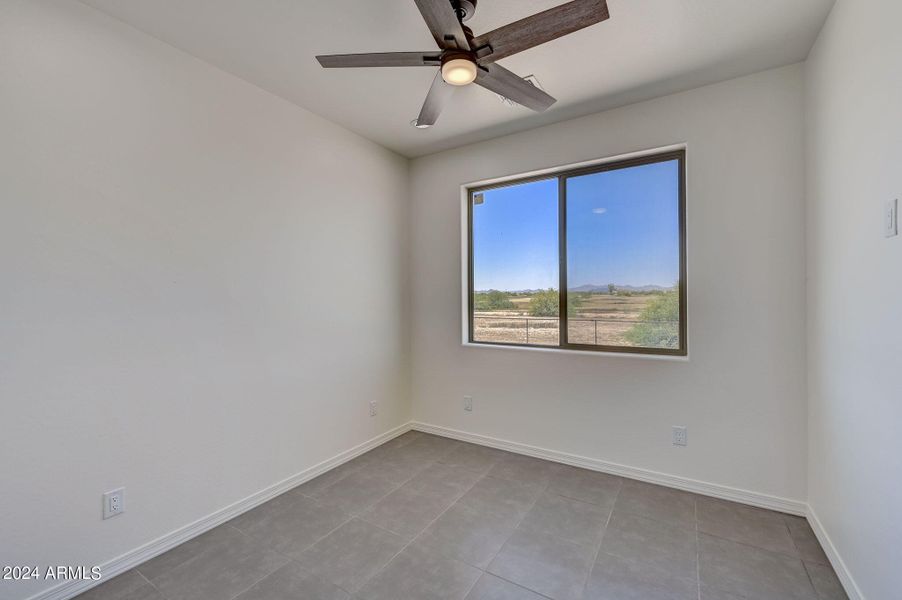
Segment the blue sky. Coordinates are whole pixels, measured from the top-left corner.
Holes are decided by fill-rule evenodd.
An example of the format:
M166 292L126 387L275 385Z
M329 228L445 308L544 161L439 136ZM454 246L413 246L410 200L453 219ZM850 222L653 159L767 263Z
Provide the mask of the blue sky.
M667 161L568 179L568 287L572 288L587 284L649 285L672 286L679 279L678 161ZM512 290L558 287L558 237L557 178L490 190L484 193L484 203L473 207L474 285L477 290Z

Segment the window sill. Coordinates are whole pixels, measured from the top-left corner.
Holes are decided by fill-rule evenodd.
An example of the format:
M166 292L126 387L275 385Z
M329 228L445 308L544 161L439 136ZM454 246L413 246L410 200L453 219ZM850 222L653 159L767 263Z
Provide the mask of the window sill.
M602 358L626 358L676 362L689 362L689 355L684 356L642 353L578 350L563 348L534 346L524 346L469 342L464 340L462 347L498 350L534 352L560 354L590 356Z

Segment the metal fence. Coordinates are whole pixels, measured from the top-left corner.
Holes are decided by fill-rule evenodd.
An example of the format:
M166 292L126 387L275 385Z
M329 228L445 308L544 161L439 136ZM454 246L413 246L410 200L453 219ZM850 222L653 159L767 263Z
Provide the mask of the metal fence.
M648 323L661 324L671 324L678 327L680 321L656 321L624 319L598 318L592 319L568 317L568 324L580 322L585 323L592 323L591 329L593 333L594 341L594 345L598 345L598 323L609 323L632 326L638 324ZM560 322L560 317L518 317L496 316L485 316L473 315L474 327L477 320L512 321L524 321L526 345L530 343L530 322Z

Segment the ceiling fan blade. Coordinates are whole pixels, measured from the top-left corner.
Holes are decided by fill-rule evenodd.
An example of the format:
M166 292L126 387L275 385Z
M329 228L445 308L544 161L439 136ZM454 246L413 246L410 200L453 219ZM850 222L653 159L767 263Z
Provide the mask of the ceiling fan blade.
M437 52L399 52L377 53L351 54L321 55L316 57L322 67L327 68L381 67L434 66L441 65L441 56Z
M556 99L512 72L496 64L488 64L480 67L477 74L476 83L487 89L526 107L541 113L555 103Z
M449 0L415 0L422 16L439 47L443 49L452 48L467 50L471 48L456 13Z
M610 16L606 0L573 0L569 2L496 29L473 39L472 46L480 56L482 63L492 62L547 42L608 19ZM479 54L479 49L491 46L491 53L485 55Z
M416 126L429 126L434 125L447 102L453 94L456 88L444 81L440 69L434 79L421 110L416 120Z

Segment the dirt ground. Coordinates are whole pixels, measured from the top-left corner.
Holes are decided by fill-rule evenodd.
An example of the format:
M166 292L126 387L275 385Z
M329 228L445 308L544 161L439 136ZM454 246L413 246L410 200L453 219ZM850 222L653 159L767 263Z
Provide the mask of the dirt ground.
M571 343L630 346L624 335L635 323L644 307L655 296L649 295L620 296L605 294L592 294L587 297L574 316L568 320L568 338ZM512 301L515 305L514 309L494 311L478 311L474 313L474 337L476 341L538 345L559 345L559 323L556 317L541 318L528 315L529 297L513 297Z

